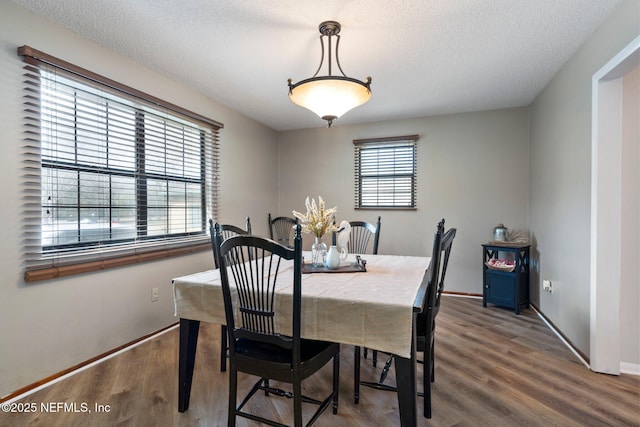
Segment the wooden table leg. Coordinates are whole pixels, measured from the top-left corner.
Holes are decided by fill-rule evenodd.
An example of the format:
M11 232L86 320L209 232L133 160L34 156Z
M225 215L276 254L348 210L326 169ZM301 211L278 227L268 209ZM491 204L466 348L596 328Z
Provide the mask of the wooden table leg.
M412 335L411 358L406 358L395 355L396 377L400 422L401 427L414 427L418 425L417 402L416 365L416 357L415 352L416 346L415 323L416 317L414 313L414 326Z
M196 351L200 321L180 318L180 324L179 347L179 360L178 403L178 412L184 412L188 409L194 369Z

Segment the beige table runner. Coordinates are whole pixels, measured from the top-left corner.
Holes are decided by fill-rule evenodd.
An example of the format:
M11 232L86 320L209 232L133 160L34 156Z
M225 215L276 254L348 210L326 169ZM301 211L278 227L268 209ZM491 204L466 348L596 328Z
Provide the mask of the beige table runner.
M303 306L302 337L323 340L367 347L409 357L410 352L413 305L430 258L383 255L365 255L367 272L349 273L324 273L302 274ZM175 312L176 317L222 324L226 323L219 274L216 269L173 279ZM278 286L277 311L291 310L292 283L285 283ZM289 322L282 325L285 332L291 327ZM284 268L292 269L291 261Z

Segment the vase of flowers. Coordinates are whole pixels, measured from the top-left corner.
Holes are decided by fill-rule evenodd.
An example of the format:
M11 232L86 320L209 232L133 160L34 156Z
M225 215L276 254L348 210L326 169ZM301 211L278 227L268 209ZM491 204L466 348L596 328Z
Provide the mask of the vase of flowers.
M322 237L328 232L337 230L333 223L335 214L337 211L337 207L327 209L324 201L320 195L317 202L313 199L306 198L305 203L307 210L306 214L294 210L293 214L299 221L303 232L307 233L311 233L316 237L311 249L312 253L312 265L316 267L325 265L327 249L326 244L322 241Z

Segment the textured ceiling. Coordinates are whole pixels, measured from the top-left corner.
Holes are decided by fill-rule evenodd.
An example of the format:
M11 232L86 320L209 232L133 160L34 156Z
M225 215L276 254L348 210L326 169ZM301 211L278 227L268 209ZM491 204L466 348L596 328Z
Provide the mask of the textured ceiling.
M297 81L313 76L320 61L319 22L334 20L341 22L340 61L346 75L360 79L371 75L373 96L368 103L345 114L334 125L358 123L522 106L528 105L588 37L621 0L206 0L12 0L40 15L73 31L83 37L132 59L276 130L322 127L325 123L312 113L291 103L287 95L287 78Z

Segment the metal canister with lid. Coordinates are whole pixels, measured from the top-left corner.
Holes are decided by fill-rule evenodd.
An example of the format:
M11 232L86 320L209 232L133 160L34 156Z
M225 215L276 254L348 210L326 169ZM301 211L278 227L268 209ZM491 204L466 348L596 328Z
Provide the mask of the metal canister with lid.
M506 241L507 228L501 223L500 222L493 230L493 240L496 241Z

